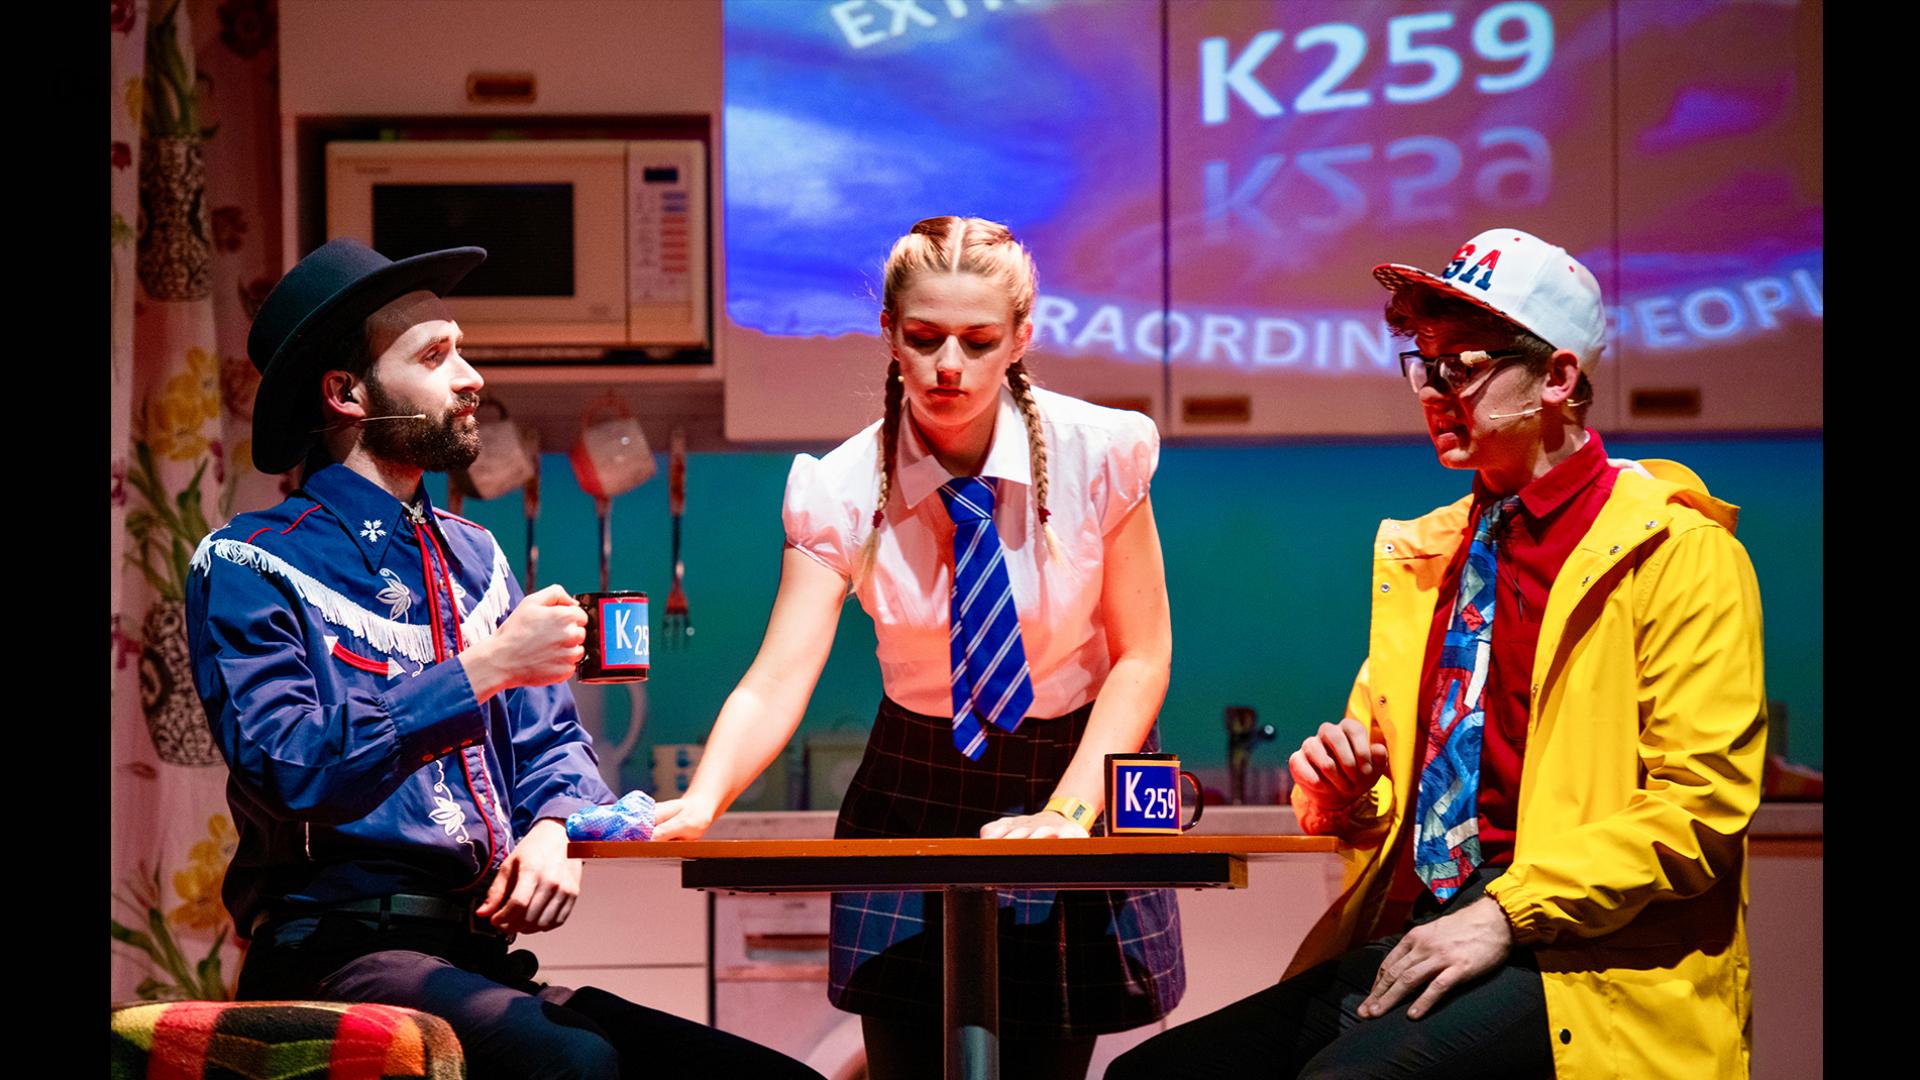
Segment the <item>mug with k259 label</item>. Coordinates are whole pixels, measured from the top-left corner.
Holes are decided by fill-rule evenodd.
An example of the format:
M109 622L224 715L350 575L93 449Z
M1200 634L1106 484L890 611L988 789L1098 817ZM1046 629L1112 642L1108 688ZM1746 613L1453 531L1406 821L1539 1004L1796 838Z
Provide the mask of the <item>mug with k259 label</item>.
M587 613L585 654L578 666L577 677L580 682L590 684L644 681L648 679L650 667L650 640L648 624L648 600L645 592L611 591L579 594L575 599Z
M1178 755L1163 753L1106 754L1106 778L1107 835L1150 835L1177 834L1193 827L1200 820L1205 804L1199 781L1193 773L1181 770ZM1192 783L1195 793L1192 820L1183 826L1179 823L1181 804L1180 782L1183 778Z

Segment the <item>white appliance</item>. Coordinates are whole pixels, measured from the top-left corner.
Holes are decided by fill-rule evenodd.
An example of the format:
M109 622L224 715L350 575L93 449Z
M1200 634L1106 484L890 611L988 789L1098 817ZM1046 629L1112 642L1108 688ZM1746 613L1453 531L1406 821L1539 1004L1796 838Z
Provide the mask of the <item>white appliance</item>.
M471 243L489 249L489 260L466 278L448 303L472 346L587 346L665 351L709 346L708 217L705 146L698 140L591 140L543 139L469 141L424 139L411 141L333 141L326 146L327 234L359 239L392 258ZM544 358L585 359L562 351Z

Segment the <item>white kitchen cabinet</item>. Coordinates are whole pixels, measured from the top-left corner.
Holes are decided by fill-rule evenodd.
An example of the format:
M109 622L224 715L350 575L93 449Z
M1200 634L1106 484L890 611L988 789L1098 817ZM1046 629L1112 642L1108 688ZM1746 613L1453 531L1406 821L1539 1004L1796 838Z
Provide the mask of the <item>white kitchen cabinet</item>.
M536 979L561 986L593 985L638 1003L704 1023L708 1023L707 899L704 893L681 888L679 863L614 860L586 861L581 895L567 923L555 931L518 938L515 946L533 951L542 960Z
M721 4L654 0L284 0L279 4L281 112L290 116L601 116L623 114L718 114L721 96ZM525 103L493 104L469 96L469 78L490 75L529 75L535 78L535 97Z
M324 144L329 138L380 138L388 126L466 132L470 138L559 129L594 138L699 138L705 140L709 311L725 293L722 139L722 4L673 0L283 0L280 6L279 88L283 264L288 267L325 239ZM725 344L715 339L710 363L661 365L560 362L522 348L533 363L477 356L490 387L522 426L538 431L543 451L560 451L571 445L584 411L610 391L620 394L650 431L684 427L693 450L724 449L720 420ZM484 89L516 83L531 90L524 98L488 96Z
M1732 8L1700 5L1689 20L1668 21L1653 5L1621 4L1616 91L1619 189L1614 228L1622 260L1617 282L1605 281L1611 313L1611 379L1620 385L1619 429L1639 434L1720 431L1818 430L1824 423L1823 85L1822 12L1819 4ZM1708 110L1742 110L1738 124L1704 120ZM1755 68L1754 57L1773 58L1764 69Z

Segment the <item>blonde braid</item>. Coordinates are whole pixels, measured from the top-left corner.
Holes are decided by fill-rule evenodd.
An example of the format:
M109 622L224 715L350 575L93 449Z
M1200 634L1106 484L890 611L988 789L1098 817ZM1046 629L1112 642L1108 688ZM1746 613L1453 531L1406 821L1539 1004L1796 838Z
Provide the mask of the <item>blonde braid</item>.
M878 496L868 535L862 547L855 584L856 588L870 576L877 554L879 531L891 493L892 475L897 454L899 430L903 410L904 388L899 361L895 359L889 365L885 390L885 410L877 456L878 482Z
M1011 363L1006 372L1007 382L1020 409L1027 430L1037 513L1049 559L1059 559L1059 546L1057 536L1050 522L1050 512L1047 505L1048 491L1048 466L1047 447L1041 419L1028 374L1022 360Z

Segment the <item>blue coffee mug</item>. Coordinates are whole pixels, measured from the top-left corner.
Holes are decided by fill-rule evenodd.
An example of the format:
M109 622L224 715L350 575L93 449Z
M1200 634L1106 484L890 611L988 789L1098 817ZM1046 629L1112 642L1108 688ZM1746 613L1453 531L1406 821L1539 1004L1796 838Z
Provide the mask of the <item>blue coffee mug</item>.
M1106 754L1106 778L1107 834L1112 835L1176 835L1193 827L1201 818L1204 807L1204 796L1196 775L1180 769L1178 755L1159 753ZM1193 819L1184 826L1179 823L1181 805L1180 783L1183 778L1192 783L1195 793Z
M650 643L647 594L635 590L580 594L575 599L586 611L588 618L584 655L578 666L577 677L580 682L592 684L648 680L650 669Z

